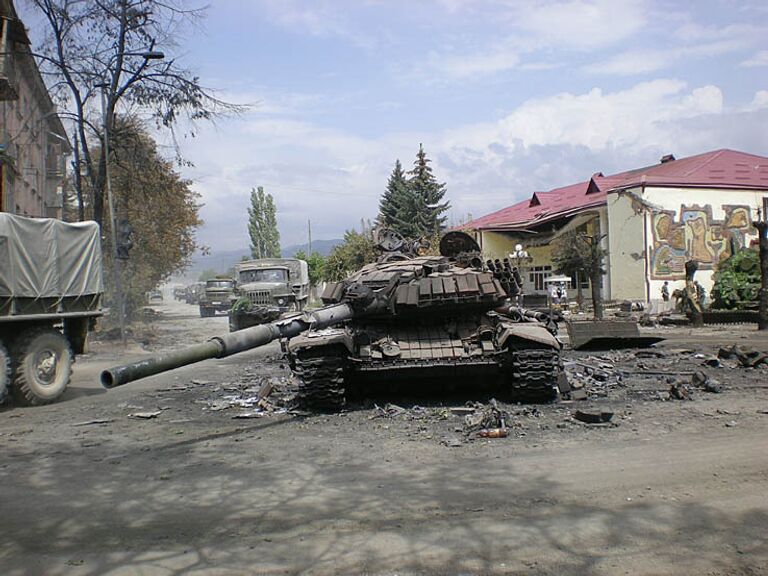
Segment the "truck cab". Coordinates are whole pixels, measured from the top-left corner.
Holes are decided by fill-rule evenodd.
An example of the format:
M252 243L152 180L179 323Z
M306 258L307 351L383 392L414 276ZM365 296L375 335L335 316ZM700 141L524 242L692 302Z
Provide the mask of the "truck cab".
M230 313L230 327L231 331L274 320L284 313L303 310L308 300L309 286L308 267L306 261L295 259L260 259L240 262L235 266L237 287L236 291L238 298Z
M216 312L227 312L231 307L235 299L234 292L235 283L233 279L229 278L214 278L206 281L204 289L200 295L199 301L200 317L206 317L215 316Z

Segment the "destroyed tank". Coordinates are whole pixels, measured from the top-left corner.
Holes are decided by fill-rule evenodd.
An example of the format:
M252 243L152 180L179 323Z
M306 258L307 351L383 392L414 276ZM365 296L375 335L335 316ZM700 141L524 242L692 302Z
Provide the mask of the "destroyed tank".
M397 383L414 390L425 382L482 384L498 386L514 400L543 401L552 400L561 368L560 343L556 337L556 326L542 313L526 311L511 304L522 283L516 269L507 261L482 261L477 243L466 233L451 231L440 240L440 256L418 256L419 243L408 243L391 230L378 233L378 243L382 253L377 263L369 264L342 281L328 284L322 295L323 308L296 313L279 320L215 338L203 344L102 372L102 384L107 388L207 358L228 356L280 339L299 384L299 399L308 407L325 410L341 409L348 396L382 384Z

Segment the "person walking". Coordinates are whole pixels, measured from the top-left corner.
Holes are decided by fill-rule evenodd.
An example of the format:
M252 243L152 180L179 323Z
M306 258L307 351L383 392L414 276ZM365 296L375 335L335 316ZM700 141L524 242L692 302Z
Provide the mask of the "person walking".
M669 282L667 281L666 280L661 288L661 293L663 301L666 302L670 300Z

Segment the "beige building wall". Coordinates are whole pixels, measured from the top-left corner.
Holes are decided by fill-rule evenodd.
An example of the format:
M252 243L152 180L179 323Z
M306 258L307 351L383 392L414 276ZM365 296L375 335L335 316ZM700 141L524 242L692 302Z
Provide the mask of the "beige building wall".
M646 260L644 231L646 214L641 205L628 194L609 194L607 201L607 219L608 262L607 269L609 273L607 280L608 288L608 300L646 300Z
M65 173L66 155L70 149L66 134L35 63L23 44L11 42L10 54L6 54L5 69L12 82L17 98L0 99L0 144L10 161L2 165L2 209L8 212L34 217L61 217L62 207L62 195ZM3 2L5 16L14 15L11 3Z

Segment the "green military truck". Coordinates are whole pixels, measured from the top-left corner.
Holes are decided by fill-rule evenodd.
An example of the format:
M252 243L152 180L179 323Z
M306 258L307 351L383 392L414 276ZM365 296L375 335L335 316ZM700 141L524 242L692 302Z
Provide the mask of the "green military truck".
M206 281L204 289L200 294L199 301L200 317L207 317L215 316L216 312L228 312L232 305L235 299L234 292L235 283L233 279L224 277L218 277Z
M74 356L84 352L88 331L100 315L103 290L102 263L99 228L95 222L67 223L52 219L35 219L0 213L0 402L4 401L9 391L21 404L38 405L53 402L62 395L70 381Z
M307 262L299 259L280 259L274 258L242 261L235 265L236 277L236 294L238 298L230 311L230 332L275 320L283 313L303 310L307 302L309 293L309 279Z

